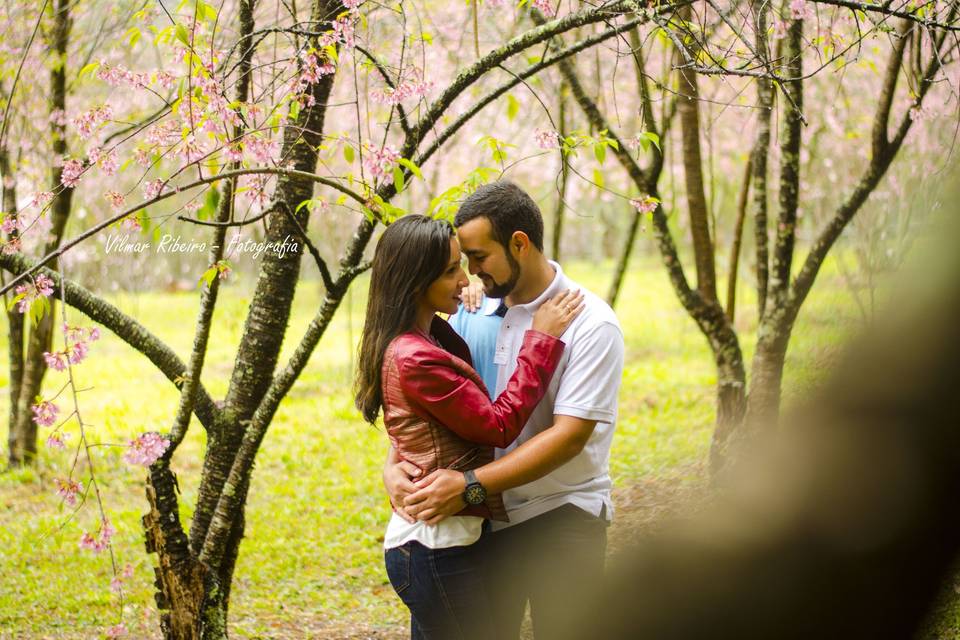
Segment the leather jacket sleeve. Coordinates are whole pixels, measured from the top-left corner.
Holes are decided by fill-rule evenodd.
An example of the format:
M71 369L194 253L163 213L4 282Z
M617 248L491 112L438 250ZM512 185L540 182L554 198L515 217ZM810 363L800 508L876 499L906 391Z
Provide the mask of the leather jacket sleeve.
M400 388L422 416L443 425L467 440L480 444L505 448L517 438L536 406L543 397L563 352L564 344L559 339L538 331L526 330L519 355L517 367L503 392L492 402L483 388L458 372L439 354L425 354L421 357L406 357L400 368Z

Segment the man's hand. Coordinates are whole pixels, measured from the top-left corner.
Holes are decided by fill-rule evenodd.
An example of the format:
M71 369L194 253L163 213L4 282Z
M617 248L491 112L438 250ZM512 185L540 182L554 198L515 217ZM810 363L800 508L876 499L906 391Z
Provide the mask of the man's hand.
M466 311L471 313L475 313L480 309L483 299L483 285L479 282L472 282L461 290L461 301Z
M407 510L405 504L405 498L417 491L418 487L412 481L421 474L421 470L410 462L403 461L393 464L389 459L383 470L383 482L389 496L391 504L395 512L406 521L412 524L417 521Z
M436 524L444 519L461 511L466 505L463 499L463 494L465 490L465 479L462 472L445 469L439 469L415 483L417 491L405 499L406 513L413 516L418 520L424 521L428 524Z

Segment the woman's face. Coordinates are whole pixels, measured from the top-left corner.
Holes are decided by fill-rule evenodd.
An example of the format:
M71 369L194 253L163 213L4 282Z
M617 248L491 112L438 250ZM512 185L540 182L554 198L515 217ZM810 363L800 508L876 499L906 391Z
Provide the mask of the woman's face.
M459 245L455 238L451 237L450 242L450 259L441 275L429 285L422 298L422 303L436 312L451 314L457 311L462 288L468 283L466 274L461 265L461 254Z

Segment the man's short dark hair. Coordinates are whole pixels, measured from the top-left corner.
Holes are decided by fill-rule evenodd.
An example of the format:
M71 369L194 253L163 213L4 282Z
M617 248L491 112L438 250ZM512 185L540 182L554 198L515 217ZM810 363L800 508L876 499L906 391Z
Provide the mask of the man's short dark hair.
M539 251L543 252L543 220L539 207L527 193L513 182L502 180L481 186L462 203L455 217L454 226L458 228L464 224L476 218L485 217L490 221L494 238L507 249L513 232L522 231L527 235L530 241Z

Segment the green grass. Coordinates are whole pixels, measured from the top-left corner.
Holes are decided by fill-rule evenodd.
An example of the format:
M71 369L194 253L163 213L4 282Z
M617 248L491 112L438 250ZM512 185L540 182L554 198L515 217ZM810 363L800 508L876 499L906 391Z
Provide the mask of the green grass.
M352 405L349 391L353 344L359 332L366 282L361 281L339 312L292 392L280 407L258 457L247 510L247 525L231 601L232 637L301 637L310 629L359 627L388 634L404 628L407 615L385 579L380 544L390 510L379 480L386 442L383 432L362 423ZM627 357L611 465L615 483L622 487L640 479L694 473L708 450L713 419L715 374L707 344L674 298L661 267L653 259L639 258L627 279L617 310L626 336ZM0 637L94 637L118 618L117 601L109 591L110 558L78 550L80 534L95 524L97 511L91 501L74 517L58 508L53 479L64 474L70 455L42 447L38 468L0 476ZM176 390L144 359L107 332L76 372L81 392L79 405L92 442L120 443L146 430L168 431L178 398ZM145 555L139 521L146 509L142 471L123 464L119 447L96 448L95 466L106 508L117 529L116 561L137 567L127 590L124 615L133 637L156 637L156 612L152 597L152 556ZM785 380L787 402L815 382L845 336L858 327L856 312L836 273L827 267L802 313L791 346ZM197 294L119 294L110 298L186 358L198 302ZM203 381L215 399L224 395L248 304L249 286L228 286L221 295ZM205 436L196 422L172 461L182 489L181 508L186 522L195 500ZM280 362L285 361L320 301L316 284L302 284ZM605 293L611 265L572 264L568 272L591 290ZM753 345L755 307L745 286L737 323L748 358ZM65 374L50 372L45 394L55 393ZM6 415L7 393L0 393L0 415ZM72 323L88 324L78 314L68 310ZM0 386L7 384L7 370L0 370Z

